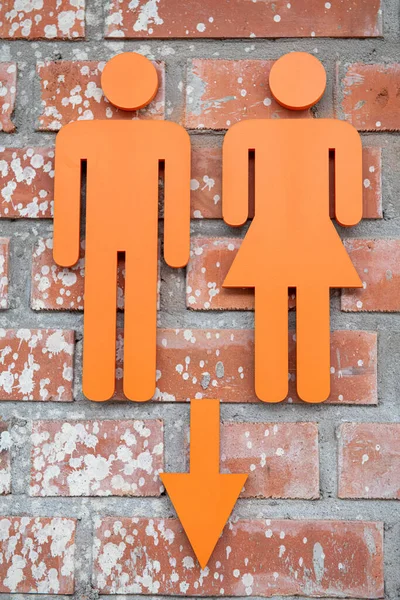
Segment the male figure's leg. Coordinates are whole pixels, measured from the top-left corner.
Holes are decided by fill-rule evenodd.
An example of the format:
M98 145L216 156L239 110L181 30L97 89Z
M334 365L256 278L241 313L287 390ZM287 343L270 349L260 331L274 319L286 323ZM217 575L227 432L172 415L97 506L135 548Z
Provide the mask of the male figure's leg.
M284 286L272 286L264 287L258 286L255 290L255 390L257 396L261 401L275 403L284 400L288 393L288 288Z
M123 385L124 393L128 399L135 401L146 401L151 399L155 393L156 373L156 346L158 265L157 248L156 240L153 248L144 249L141 257L135 252L127 251L125 257L125 303L124 326L124 372Z
M296 310L297 368L297 391L300 398L307 402L321 402L327 399L330 393L330 291L328 287L321 288L317 287L304 286L297 289L296 300Z
M85 266L84 330L83 345L83 392L90 400L101 401L108 400L113 396L115 388L116 334L117 268L117 252L100 253L97 247L93 249L87 247Z

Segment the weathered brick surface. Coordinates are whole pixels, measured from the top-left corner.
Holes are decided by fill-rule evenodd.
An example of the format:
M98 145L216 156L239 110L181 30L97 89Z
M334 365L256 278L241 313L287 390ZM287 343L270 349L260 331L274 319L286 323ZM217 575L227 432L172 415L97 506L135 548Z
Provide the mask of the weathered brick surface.
M73 373L74 331L52 329L32 330L27 329L11 330L0 329L0 400L67 401L73 401Z
M254 387L254 340L253 331L244 329L234 330L225 329L213 330L187 329L159 329L157 333L157 386L154 399L165 402L183 402L195 398L217 397L224 402L257 402ZM377 335L369 331L333 331L331 339L331 394L327 402L333 404L377 404ZM293 332L289 333L289 402L298 402L295 381L295 345ZM117 340L116 399L123 399L122 385L123 377L123 335L119 330Z
M11 117L14 110L16 98L17 72L17 65L14 63L0 63L0 130L9 133L16 129Z
M342 3L326 3L315 0L302 0L290 3L285 0L278 0L273 3L233 1L225 0L193 0L189 3L183 3L178 0L158 0L157 4L142 0L133 3L129 0L112 0L110 4L106 32L109 37L207 38L300 37L320 36L339 37L373 37L382 34L382 20L379 0L363 0L348 6Z
M356 239L350 239L345 242L346 248L363 282L363 288L351 289L342 289L342 295L341 306L343 311L373 311L396 312L400 310L400 239L380 239L376 240Z
M319 497L319 466L318 443L318 426L312 423L223 423L221 430L221 470L225 472L249 474L241 496L247 498L253 497L268 498L296 498L311 499Z
M339 446L339 497L344 498L367 498L400 499L400 423L345 423L340 427Z
M75 533L76 523L75 519L57 517L51 518L38 517L34 518L26 517L5 516L0 518L0 548L1 564L0 593L72 594L74 590L74 569Z
M0 218L47 218L52 216L54 181L54 150L45 147L11 148L0 147Z
M8 295L9 273L9 239L5 238L0 238L0 309L8 309Z
M78 262L72 268L62 268L53 261L53 238L39 238L34 249L32 261L31 302L32 310L84 310L84 277L85 273L84 242L81 243L81 253ZM125 262L121 256L118 261L117 282L117 308L123 311L124 305Z
M400 64L371 64L356 63L345 66L344 78L340 82L341 66L338 64L338 85L337 96L341 98L339 116L343 113L344 117L358 129L364 131L371 131L400 130L400 98L398 91L400 84Z
M72 121L80 120L107 119L111 118L132 120L136 118L153 119L164 119L165 102L164 63L160 62L155 62L159 77L159 90L154 100L145 108L137 112L128 112L117 109L105 99L100 84L101 73L106 61L99 62L93 61L61 61L53 62L38 63L37 70L40 78L42 103L42 113L39 119L39 130L58 130L64 125Z
M382 199L381 174L382 163L381 156L382 152L380 147L363 147L363 154L363 218L367 219L382 218Z
M83 310L84 294L84 252L82 243L81 255L76 265L70 268L62 268L53 261L53 238L39 240L33 253L32 274L31 305L34 310ZM123 266L119 262L117 295L118 301L118 309L123 307Z
M11 470L10 457L11 437L6 423L0 420L0 495L5 495L11 493Z
M42 239L41 237L36 244L33 254L32 263L31 298L31 307L35 310L83 310L84 272L84 252L81 247L81 255L77 263L71 268L63 268L57 265L53 259L53 238ZM121 298L122 291L118 291L118 298Z
M99 420L97 421L37 421L33 423L32 442L31 483L30 494L36 496L159 496L163 489L159 475L163 468L163 423L158 420L129 420L121 421Z
M192 238L190 259L187 269L187 282L186 297L187 307L193 310L254 310L254 293L253 289L229 288L223 288L222 285L243 240L239 238L208 238L196 237ZM293 292L289 293L288 306L290 310L295 307L295 296Z
M383 594L383 571L382 524L358 521L240 520L226 527L206 569L201 571L177 519L119 518L109 517L98 521L94 551L94 587L102 593L139 594L159 594L197 596L245 596L300 595L328 597L380 598ZM135 569L130 567L135 556Z
M194 59L188 63L184 125L190 129L225 129L237 122L249 118L292 118L311 117L311 113L307 111L291 111L282 107L273 99L268 83L269 73L274 61L266 60L224 60Z
M250 289L224 289L222 285L225 278L242 242L240 238L208 238L196 237L192 238L190 259L187 269L187 278L186 299L187 307L193 310L225 310L229 309L238 310L254 310L254 292ZM293 295L289 301L289 307L293 308L296 302Z
M7 39L18 39L22 38L29 39L75 39L84 37L85 27L85 0L45 0L45 4L42 0L22 2L18 0L5 0L0 6L0 38Z
M193 149L192 155L191 204L191 217L197 219L222 219L222 148L204 147L198 147ZM363 147L363 218L373 219L382 217L381 165L381 147ZM331 216L334 217L334 208L331 206ZM250 219L254 216L250 207ZM255 186L251 180L250 187ZM250 177L254 172L250 170ZM333 177L331 183L333 188Z

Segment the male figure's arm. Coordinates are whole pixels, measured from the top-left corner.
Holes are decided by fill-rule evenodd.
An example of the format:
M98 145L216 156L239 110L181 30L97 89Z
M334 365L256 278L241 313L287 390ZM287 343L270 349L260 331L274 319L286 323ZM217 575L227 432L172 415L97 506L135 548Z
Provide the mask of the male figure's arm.
M82 154L82 141L80 137L80 121L63 127L56 137L55 152L55 180L54 203L54 232L53 255L55 261L59 266L69 267L78 262L80 246L80 207L81 185L81 166Z
M343 226L352 226L357 224L362 218L363 207L362 186L362 146L360 136L354 127L347 123L335 121L331 124L335 127L335 132L333 137L335 141L334 147L335 151L335 219Z
M243 121L231 127L225 136L223 144L222 177L222 211L224 221L229 225L237 227L243 225L248 218L249 210L249 150L255 150L248 144L249 130L253 125L249 122Z
M191 167L191 144L189 135L182 127L176 125L171 131L171 135L168 141L168 147L165 157L164 200L164 258L169 266L177 268L183 267L188 263L190 252L190 189Z

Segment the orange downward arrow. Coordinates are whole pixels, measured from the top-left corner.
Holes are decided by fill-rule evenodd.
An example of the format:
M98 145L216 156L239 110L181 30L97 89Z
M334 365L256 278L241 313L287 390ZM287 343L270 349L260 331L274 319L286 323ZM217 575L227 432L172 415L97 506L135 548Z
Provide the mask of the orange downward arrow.
M190 461L190 473L164 473L160 475L195 554L202 568L205 568L210 557L248 476L247 474L220 474L219 469L220 437L220 424L219 419L220 413L219 400L201 399L203 400L191 400L191 415L190 434L191 438Z

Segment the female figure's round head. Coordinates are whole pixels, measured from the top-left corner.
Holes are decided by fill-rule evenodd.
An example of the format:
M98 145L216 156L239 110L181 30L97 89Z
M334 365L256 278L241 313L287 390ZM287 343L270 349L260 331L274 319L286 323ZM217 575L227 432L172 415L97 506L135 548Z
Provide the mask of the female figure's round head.
M153 64L145 57L137 53L127 52L115 56L106 63L101 78L101 84L104 94L113 105L123 110L130 111L139 109L150 103L154 98L158 89L158 77L157 72Z
M326 85L326 72L321 62L311 54L303 52L294 52L286 54L277 60L272 67L270 72L269 81L270 88L273 96L277 102L286 108L293 110L304 110L309 108L318 102L324 93Z

